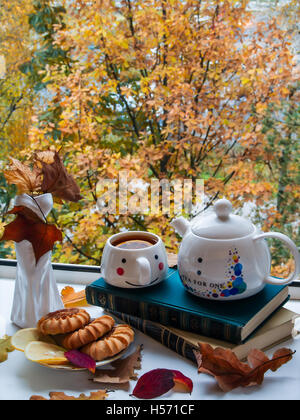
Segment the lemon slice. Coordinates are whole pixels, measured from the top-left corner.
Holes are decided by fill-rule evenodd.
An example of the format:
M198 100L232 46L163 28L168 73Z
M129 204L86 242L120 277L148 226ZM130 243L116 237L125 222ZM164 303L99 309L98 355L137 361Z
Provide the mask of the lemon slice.
M12 338L11 341L13 347L17 350L24 352L26 347L30 342L37 341L43 341L43 342L55 344L55 341L49 336L45 336L41 335L39 331L35 328L29 328L25 329L22 329L15 333Z
M42 342L43 341L35 341L28 343L25 349L25 355L28 360L41 364L52 365L63 365L70 363L64 355L66 350L54 344Z

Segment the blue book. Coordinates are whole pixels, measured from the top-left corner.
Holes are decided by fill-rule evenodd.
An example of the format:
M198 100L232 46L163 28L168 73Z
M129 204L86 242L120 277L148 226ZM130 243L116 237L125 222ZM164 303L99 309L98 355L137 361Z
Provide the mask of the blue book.
M89 304L102 307L108 310L134 316L142 319L159 323L168 327L172 327L238 344L244 341L273 313L289 299L288 286L282 286L266 284L263 290L257 294L245 299L226 302L207 300L193 295L186 291L180 279L177 269L169 268L166 278L160 284L141 289L128 289L120 288L108 285L102 277L86 287L86 297Z

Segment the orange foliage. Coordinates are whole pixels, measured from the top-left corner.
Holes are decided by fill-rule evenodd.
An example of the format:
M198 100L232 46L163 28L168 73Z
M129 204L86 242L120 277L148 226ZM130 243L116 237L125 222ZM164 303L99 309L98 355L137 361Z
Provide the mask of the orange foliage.
M169 224L171 215L99 215L96 206L98 196L97 183L101 178L117 180L120 170L129 170L129 179L140 178L149 183L152 178L183 179L206 178L205 189L208 200L226 195L237 206L249 200L261 206L274 197L276 186L267 179L265 163L272 159L261 127L269 104L278 103L289 95L289 85L293 69L293 58L289 48L289 36L277 24L275 19L254 23L245 1L148 0L96 1L88 5L80 0L64 1L66 27L56 27L56 44L69 53L72 63L68 71L57 64L48 66L45 80L51 93L47 105L49 110L60 109L55 123L46 120L32 126L30 137L30 150L51 146L62 147L71 171L81 180L82 202L61 210L58 217L60 225L72 232L67 242L57 247L57 254L63 252L59 259L69 258L73 262L86 261L98 264L107 237L123 228L147 229L162 235L169 250L177 250L178 242ZM54 129L59 131L60 137L50 137Z

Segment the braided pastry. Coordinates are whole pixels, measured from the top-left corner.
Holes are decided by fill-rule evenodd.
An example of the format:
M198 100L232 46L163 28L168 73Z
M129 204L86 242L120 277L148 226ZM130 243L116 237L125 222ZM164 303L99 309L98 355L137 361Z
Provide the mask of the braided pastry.
M92 357L96 361L101 361L105 359L113 356L119 353L128 347L134 339L134 332L129 325L119 325L114 327L112 331L108 335L101 339L97 341L91 343L83 347L80 351Z
M115 323L114 319L109 316L105 315L96 319L91 323L76 331L70 333L65 336L62 341L62 346L69 350L77 349L94 341L95 341L110 331L111 331Z
M69 309L65 309L50 313L42 318L38 323L37 328L43 335L52 335L65 334L76 330L83 327L90 322L90 316L85 310L76 308L71 308Z

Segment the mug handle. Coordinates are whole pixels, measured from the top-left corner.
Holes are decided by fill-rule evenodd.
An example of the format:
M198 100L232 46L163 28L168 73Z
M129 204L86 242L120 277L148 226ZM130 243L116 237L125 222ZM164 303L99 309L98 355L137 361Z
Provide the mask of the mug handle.
M263 280L267 283L279 285L286 285L293 281L298 275L300 270L300 255L298 250L296 246L292 240L287 236L281 233L277 232L267 232L269 233L264 233L255 237L254 241L269 237L281 240L288 248L292 254L294 258L295 262L295 268L293 272L289 276L287 279L279 279L269 275Z
M139 284L142 285L146 285L150 283L151 281L151 268L149 260L144 257L140 257L135 261L137 261L139 268Z

